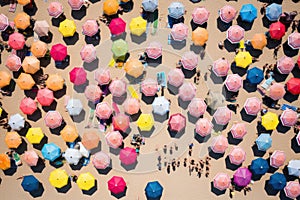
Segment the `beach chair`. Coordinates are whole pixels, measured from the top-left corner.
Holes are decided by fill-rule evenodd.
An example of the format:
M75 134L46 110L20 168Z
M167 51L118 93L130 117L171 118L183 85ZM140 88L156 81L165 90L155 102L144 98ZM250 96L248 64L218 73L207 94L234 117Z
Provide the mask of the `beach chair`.
M275 79L271 76L269 76L271 77L266 80L261 84L262 88L265 88L263 89L268 90L274 80Z
M128 86L128 91L129 91L132 98L140 99L139 98L139 96L135 89L134 90L133 86L129 85L131 86Z
M162 87L166 87L167 83L165 72L158 72L157 75L157 80L158 84L162 86Z
M168 45L171 45L172 39L171 35L169 33L168 38Z

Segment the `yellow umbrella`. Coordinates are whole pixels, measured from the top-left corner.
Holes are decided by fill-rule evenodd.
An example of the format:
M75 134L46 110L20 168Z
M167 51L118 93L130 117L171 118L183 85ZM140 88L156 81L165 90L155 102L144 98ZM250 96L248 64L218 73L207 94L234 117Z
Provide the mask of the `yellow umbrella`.
M202 46L207 42L208 38L208 31L206 29L199 27L195 29L192 33L192 40L194 44L194 45L201 46Z
M14 21L16 28L25 30L26 28L30 26L30 16L24 12L20 12L22 13L18 13L14 19Z
M21 90L30 90L35 84L35 83L31 75L29 74L21 73L17 80L16 81L17 85L19 86Z
M69 177L65 170L60 169L56 169L51 172L49 177L49 181L51 185L57 188L61 188L67 185L69 180Z
M276 128L279 123L278 117L277 114L276 114L272 112L267 112L266 114L262 116L262 126L264 126L266 130L272 130L276 129Z
M11 78L12 78L11 74L5 71L0 71L0 88L2 88L10 84Z
M59 31L63 36L64 37L70 37L74 35L76 31L76 25L74 21L72 20L66 19L60 23L59 27Z
M108 15L112 15L117 14L117 13L119 9L119 4L117 0L106 0L103 4L103 12Z
M251 42L251 44L254 49L258 49L261 50L267 45L267 39L265 35L266 34L261 33L259 34L255 34L252 39Z
M0 156L0 169L5 170L9 169L11 166L10 158L9 158L7 154L1 153Z
M147 21L145 20L140 16L139 17L133 18L130 23L129 26L131 33L134 35L140 36L146 31Z
M57 91L63 89L64 85L64 80L60 75L56 74L51 74L46 81L46 84L47 88L52 90L53 91Z
M44 57L48 50L47 45L46 43L38 40L38 41L33 42L31 45L31 49L30 49L33 55L37 57L37 58Z
M67 142L74 142L78 137L78 133L75 127L70 125L66 125L61 131L60 134L64 141Z
M236 63L236 66L240 67L245 68L251 64L252 62L252 57L249 52L245 51L240 51L235 57L234 59Z
M26 137L28 141L32 144L39 144L44 137L44 134L41 128L37 127L38 128L29 128L29 130L27 132Z
M22 140L20 136L17 132L13 131L15 132L7 132L5 138L5 142L8 148L18 148L18 147L22 142Z
M154 124L154 120L151 114L141 114L137 121L138 128L142 131L150 131L152 128Z
M93 175L89 172L85 173L80 174L76 182L78 186L81 190L89 190L95 186L95 179Z
M144 70L144 65L137 59L132 59L128 60L125 64L124 69L128 75L133 76L131 77L137 78L141 76L143 74Z
M26 56L22 63L22 66L25 73L34 74L40 69L40 61L34 56Z

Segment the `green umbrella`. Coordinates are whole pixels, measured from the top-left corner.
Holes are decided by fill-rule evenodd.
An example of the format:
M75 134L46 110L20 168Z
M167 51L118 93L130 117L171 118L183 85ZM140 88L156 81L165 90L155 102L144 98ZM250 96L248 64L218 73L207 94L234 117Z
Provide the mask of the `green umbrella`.
M114 55L114 56L119 57L124 56L128 51L128 47L127 42L122 39L117 39L119 40L114 41L112 45L112 48L111 49Z

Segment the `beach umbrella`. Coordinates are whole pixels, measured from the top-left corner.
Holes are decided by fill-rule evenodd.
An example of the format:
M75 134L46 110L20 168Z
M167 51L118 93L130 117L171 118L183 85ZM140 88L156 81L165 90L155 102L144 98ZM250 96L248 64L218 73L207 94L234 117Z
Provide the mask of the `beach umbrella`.
M6 67L12 71L18 71L20 69L21 65L21 60L19 56L18 58L18 56L14 54L10 54L7 58L5 64Z
M61 188L67 185L69 181L69 177L65 170L61 169L56 169L51 172L49 177L49 181L52 186L57 188Z
M85 190L87 191L94 187L96 183L96 180L94 176L89 172L85 173L81 173L78 177L77 181L76 182L78 186L81 190Z
M87 80L87 74L83 67L74 67L69 73L70 81L75 85L80 85L84 84Z
M300 160L290 160L287 167L288 169L289 175L299 177L300 175Z
M117 0L105 0L103 3L103 10L104 14L111 15L117 14L119 8L119 4Z
M11 167L11 163L10 159L7 154L3 153L1 153L0 156L0 169L5 170L9 169Z
M280 117L280 122L281 120L282 125L286 126L291 127L295 125L298 119L297 112L294 111L290 109L285 109L287 110L284 110Z
M170 102L163 96L159 97L156 97L153 102L152 105L153 113L160 115L164 115L169 112L170 108Z
M300 79L298 78L294 78L294 77L290 79L289 80L286 84L287 88L287 89L291 94L296 95L300 94Z
M99 141L100 143L100 138L98 134L98 133L90 131L91 132L85 132L82 137L82 141L81 141L85 148L89 150L93 149L97 147L98 147Z
M15 27L19 29L25 30L26 28L30 26L30 16L24 12L19 12L21 13L17 13L14 19Z
M179 24L174 24L171 30L171 35L173 39L173 40L178 41L182 41L186 39L188 35L188 26L182 23L177 23Z
M197 88L196 87L193 83L188 82L184 82L186 83L183 83L180 87L178 91L179 95L180 98L184 101L191 101L196 95Z
M38 57L32 56L26 56L23 61L22 63L22 67L25 73L34 74L38 71L40 70L40 61L36 58Z
M256 116L260 111L262 107L262 102L256 97L250 97L249 99L248 97L244 105L245 112L249 115L251 115Z
M289 181L285 187L284 186L284 191L286 196L292 199L298 198L300 194L300 185L298 181Z
M39 144L44 137L44 134L41 128L39 127L32 127L34 128L29 128L26 134L26 136L25 136L28 141L32 144Z
M211 121L206 118L199 118L195 125L195 127L196 133L203 137L205 137L209 135L210 134L211 134L213 127L213 123L212 125Z
M131 20L129 24L129 27L131 34L138 36L140 36L144 33L146 32L147 23L146 19L145 21L140 15L139 17L133 18Z
M225 190L230 187L231 183L231 180L228 174L224 173L218 173L213 179L213 186L216 188L221 191Z
M262 118L261 122L262 120L262 127L263 125L266 130L272 130L276 129L276 128L279 123L278 117L277 114L276 114L272 112L268 112L260 118Z
M109 69L99 68L94 72L94 78L100 86L101 85L105 85L109 84L110 80L111 82L111 77Z
M69 4L72 10L80 10L84 4L86 2L83 0L68 0L68 4Z
M84 62L89 63L94 62L92 61L96 60L97 56L96 48L91 44L86 44L88 45L84 45L81 50L80 53L81 58Z
M28 150L30 151L25 151L23 158L23 159L29 166L34 167L32 166L37 166L39 159L39 157L37 153L33 150Z
M111 192L111 193L115 194L119 194L124 192L126 188L126 183L122 177L117 176L113 176L108 182L108 188Z
M151 131L152 127L153 129L154 124L154 120L151 114L146 114L142 113L139 117L136 123L137 123L137 125L140 131Z
M112 19L109 25L109 28L112 35L119 35L125 32L126 28L126 22L121 18L116 18Z
M158 0L143 0L142 2L142 6L145 11L149 12L153 12L157 9L158 5Z
M230 65L227 59L225 59L221 58L213 62L213 65L212 70L215 74L216 76L221 77L227 76L229 69Z
M63 7L61 3L59 2L51 2L48 7L47 10L49 15L55 18L58 18L63 12Z
M158 42L154 41L150 43L146 49L146 51L145 51L148 57L152 59L157 59L162 56L162 45Z
M0 16L0 31L5 31L9 25L9 22L7 16L1 13Z
M34 25L33 31L40 37L47 36L48 36L49 31L49 27L50 27L47 21L45 20L39 20L35 22Z
M236 66L243 68L245 68L249 66L252 62L252 57L248 51L241 51L235 56L234 61L235 59Z
M132 115L137 114L140 110L140 101L138 99L134 98L127 98L124 103L123 106L124 110L127 114Z
M42 88L44 89L39 89L37 93L37 101L43 106L50 106L54 100L54 96L53 91L52 91L47 88Z
M66 108L69 114L69 115L74 116L78 116L81 112L83 108L83 106L80 100L81 99L70 99L67 104Z
M233 124L233 125L230 130L233 137L233 138L238 139L243 139L243 138L247 133L247 131L245 123L237 123Z
M11 132L7 132L5 136L5 142L8 148L18 148L22 143L22 139L21 137L17 132L13 131Z
M208 107L213 110L217 110L218 107L223 107L225 104L225 98L221 93L217 92L209 92L209 93L205 99L205 101Z
M159 182L158 181L154 181L152 182L148 182L146 186L145 191L147 198L154 199L160 198L162 196L163 188Z
M263 49L267 44L267 39L265 35L266 34L261 33L257 33L256 35L255 33L251 40L251 44L254 49L263 50Z
M126 54L128 51L128 45L126 41L122 39L117 39L119 40L115 40L112 45L111 50L114 55L114 56L119 57L126 55Z
M24 129L25 123L25 118L19 114L13 114L15 115L11 115L9 119L8 124L11 128L13 130L20 131L23 127Z
M178 19L182 17L185 13L185 9L184 5L180 2L173 2L169 5L168 10L168 15L173 18L176 19Z
M95 168L100 169L106 169L110 164L110 156L107 154L101 151L100 151L96 153L92 156L92 162Z
M279 83L274 83L270 86L269 91L269 97L273 99L275 101L280 99L283 98L286 92L283 84Z
M291 34L288 36L288 44L292 49L296 49L295 50L300 48L300 33L295 32Z
M227 31L227 36L226 36L229 41L233 44L239 43L244 37L244 32L245 30L241 27L238 25L234 25L230 27Z
M240 16L242 20L243 21L251 23L257 18L257 11L256 7L252 4L244 4L241 9L240 12Z
M169 129L172 131L179 132L183 130L186 126L186 117L180 113L175 113L177 114L172 114L169 119L168 122Z
M139 76L143 75L144 71L144 66L139 59L137 59L133 58L135 59L131 59L127 61L126 62L124 66L124 69L125 71L128 75L133 77L136 78L141 77Z
M219 153L221 154L225 153L225 152L228 147L228 142L226 137L222 135L220 135L218 136L213 138L212 140L211 147L210 145L211 150L215 153Z
M220 18L223 22L228 23L230 23L236 16L237 12L235 8L229 5L226 5L220 9L219 12Z
M98 118L101 119L109 119L111 116L113 112L112 108L111 108L107 102L100 102L102 103L98 103L96 107L95 113Z
M271 134L263 133L259 135L255 141L258 148L258 150L263 151L267 151L272 145L272 139L270 135Z
M28 176L24 176L22 181L21 186L23 187L24 191L31 192L33 192L39 189L40 182L32 175L26 175Z
M153 79L149 78L145 79L141 84L141 92L146 96L155 96L158 91L159 87L157 81Z
M291 57L283 56L277 61L277 67L278 71L282 74L289 74L293 69L295 65L295 64L292 58Z
M255 175L264 175L269 169L269 165L267 161L268 160L266 160L262 158L259 158L252 160L250 167L251 172Z
M77 165L82 157L82 155L78 149L68 148L63 154L63 156L69 164Z
M280 190L284 189L284 188L286 185L286 179L284 175L284 174L276 172L277 173L272 174L270 177L270 179L268 183L274 190Z
M272 23L269 28L270 37L273 39L279 40L285 35L286 29L284 25L285 24L283 24L280 22L274 22L276 23Z
M284 151L277 150L273 152L270 158L270 166L277 168L279 168L279 167L284 165L286 159L286 155L285 155Z
M57 74L50 74L48 78L45 83L46 83L47 88L53 91L57 91L63 89L65 80L59 75Z
M99 86L95 85L88 85L85 89L84 93L86 97L89 101L94 102L99 101L101 98L102 92Z
M131 165L137 162L137 154L135 149L134 148L126 147L122 149L121 150L119 156L119 158L122 164L125 165Z
M66 125L60 132L61 137L62 137L65 142L74 142L78 137L79 136L77 131L75 127L76 126Z
M181 62L183 67L184 68L188 70L193 70L197 67L198 63L198 59L199 60L197 55L192 51L188 51L183 54L181 58Z
M9 85L11 81L12 76L11 75L11 74L6 71L2 71L1 69L0 74L0 88L2 88Z
M251 84L257 85L257 84L261 83L264 78L264 74L263 70L260 69L256 67L254 67L252 68L248 70L247 69L247 73L246 80Z
M199 46L204 46L208 39L209 33L208 35L208 31L204 28L200 27L197 27L192 33L192 40L194 45Z
M116 79L112 81L109 86L109 89L111 93L114 97L119 97L123 96L126 92L127 87L126 83L122 80L118 79Z
M42 155L43 155L44 159L48 160L52 162L61 156L61 151L60 147L53 143L48 143L44 145L41 151Z
M173 86L176 87L178 87L182 85L184 81L185 76L184 75L181 69L179 69L175 68L175 69L170 70L168 74L168 83Z
M241 165L246 159L246 152L241 148L242 147L234 146L232 150L230 152L228 156L231 163L235 165Z
M75 34L76 30L76 25L74 21L72 20L66 19L60 23L59 26L59 31L63 36L64 37L71 37Z
M239 167L241 168L238 168L236 172L235 172L233 176L234 180L234 182L237 186L244 187L248 185L249 184L251 180L252 174L248 168L244 167Z
M60 127L62 123L63 119L61 115L58 111L50 110L52 111L48 111L44 119L45 125L50 128L53 129Z
M87 20L82 26L82 33L87 36L91 37L97 34L99 30L99 27L96 20Z
M116 115L112 118L114 130L118 130L124 132L129 128L130 119L129 118L127 115L120 113Z
M50 54L52 58L56 61L63 61L67 56L67 47L65 45L58 43L60 44L57 44L53 45L50 51Z
M207 108L207 106L203 99L199 98L193 98L188 106L188 111L190 115L197 118L203 115L204 115L205 112Z
M228 90L228 91L237 92L238 92L239 89L242 88L243 84L243 79L237 74L230 74L226 77L225 84L225 85Z
M8 44L11 48L15 50L19 50L23 49L23 48L25 44L25 39L23 35L17 32L14 33L10 35L9 36Z
M110 131L112 132L108 132L105 136L106 141L108 145L112 148L116 149L120 147L123 143L123 137L120 133L119 131Z
M230 110L226 107L219 107L214 114L213 117L216 123L220 125L224 125L228 124L231 119L232 115L232 111Z
M192 18L194 23L202 25L203 24L208 21L208 20L210 13L205 7L198 7L194 9L192 13Z
M282 5L280 5L276 3L273 3L269 5L266 8L266 16L268 20L273 21L277 21L281 15L282 13Z

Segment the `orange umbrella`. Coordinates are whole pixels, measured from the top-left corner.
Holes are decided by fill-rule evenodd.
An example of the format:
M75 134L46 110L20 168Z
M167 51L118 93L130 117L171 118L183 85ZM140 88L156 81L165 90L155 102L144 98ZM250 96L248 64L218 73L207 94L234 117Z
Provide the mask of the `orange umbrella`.
M119 4L117 0L106 0L103 4L103 12L108 15L113 15L117 13L119 8Z
M286 92L283 84L279 83L274 83L269 89L269 97L276 101L277 100L278 100L284 97L284 96Z
M31 151L27 151L24 153L23 160L30 166L36 166L38 162L39 158L38 154L33 150L29 150Z
M31 75L29 74L21 73L17 80L16 81L17 85L19 86L21 90L30 90L35 84L35 83Z
M23 71L24 69L25 73L34 74L40 69L40 61L34 56L26 56L22 63Z
M22 13L18 13L14 19L14 21L16 28L20 29L24 29L23 30L30 26L30 16L24 12L20 12Z
M25 5L29 4L31 0L17 0L18 4L25 6Z
M100 143L100 138L97 133L98 132L85 132L83 135L82 139L82 143L85 147L86 148L89 150L93 149L97 147L98 147L99 141Z
M2 88L10 84L11 78L12 78L10 74L8 72L4 71L0 71L0 88Z
M56 74L53 74L49 75L49 76L46 82L46 84L47 88L51 89L53 91L57 91L63 89L64 85L64 80L60 75Z
M66 125L60 132L61 137L62 137L65 142L74 142L78 137L78 133L75 127L70 125Z
M137 78L141 76L143 74L144 70L144 65L137 59L132 59L128 60L125 64L124 69L128 75L133 76L131 77Z
M252 39L251 42L253 48L256 49L262 50L267 44L267 40L265 35L262 33L258 33L260 34L255 34Z
M8 148L18 148L18 147L22 142L22 140L20 136L17 132L7 132L5 138L5 142Z
M0 156L0 169L5 170L9 169L11 167L10 158L8 157L9 156L3 153L1 153Z
M48 50L47 45L46 43L38 40L38 41L33 42L31 46L31 49L30 49L33 55L37 57L37 58L44 57Z
M198 46L202 46L207 42L208 38L208 31L206 29L199 27L197 27L192 33L192 40L194 44L194 45Z

